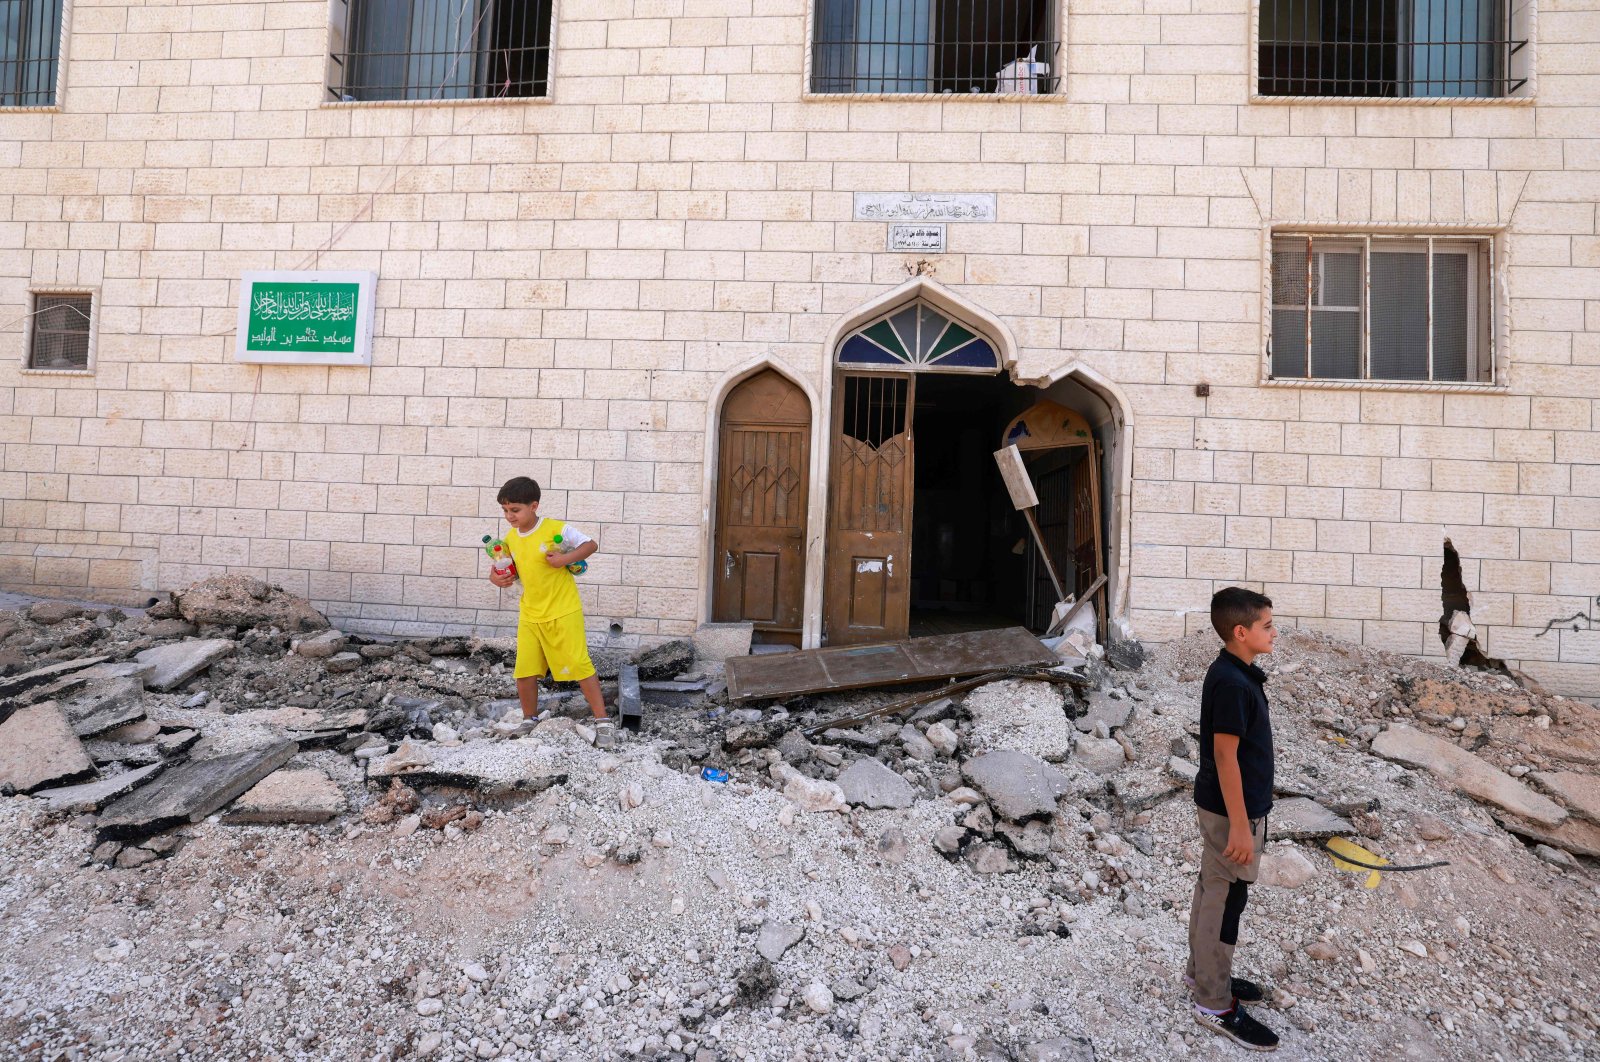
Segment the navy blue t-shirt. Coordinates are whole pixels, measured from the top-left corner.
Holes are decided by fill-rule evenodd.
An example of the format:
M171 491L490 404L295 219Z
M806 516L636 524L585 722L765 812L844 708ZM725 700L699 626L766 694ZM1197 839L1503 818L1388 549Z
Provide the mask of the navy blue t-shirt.
M1268 703L1264 688L1267 677L1260 668L1244 662L1224 649L1208 670L1202 689L1200 720L1200 764L1194 792L1195 803L1203 809L1224 816L1228 813L1223 799L1214 756L1214 735L1219 733L1239 736L1238 758L1247 816L1252 820L1266 816L1273 804L1274 752Z

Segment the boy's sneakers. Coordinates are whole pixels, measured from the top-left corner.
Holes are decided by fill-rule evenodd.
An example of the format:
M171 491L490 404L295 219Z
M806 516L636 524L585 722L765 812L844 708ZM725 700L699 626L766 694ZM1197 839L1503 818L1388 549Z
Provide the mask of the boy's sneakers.
M616 741L616 726L614 721L609 718L594 719L595 735L595 748L607 750L614 748Z
M1240 978L1230 978L1230 985L1231 994L1237 1002L1248 1003L1256 1003L1265 1000L1264 990L1259 986L1248 980ZM1183 979L1185 984L1192 990L1197 985L1193 978L1185 974Z
M1259 1051L1273 1051L1279 1046L1279 1037L1249 1015L1237 1001L1232 1009L1221 1014L1216 1014L1197 1008L1193 1010L1195 1021L1200 1025L1230 1038L1247 1049Z

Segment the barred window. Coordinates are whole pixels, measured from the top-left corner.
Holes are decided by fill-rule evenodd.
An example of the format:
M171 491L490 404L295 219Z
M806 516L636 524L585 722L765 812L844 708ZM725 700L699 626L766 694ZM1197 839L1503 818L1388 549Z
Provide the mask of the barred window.
M1271 372L1272 378L1436 382L1492 382L1494 365L1491 319L1492 240L1472 237L1293 234L1274 237L1271 266Z
M336 25L330 93L343 101L415 101L539 97L548 95L553 0L342 0L345 18L342 36Z
M61 34L62 0L0 0L0 107L50 106L55 104L59 45Z
M816 0L812 50L812 91L820 93L1054 93L1060 89L1058 14L1055 0Z
M38 370L88 370L91 330L92 295L84 293L63 294L49 293L34 293L27 367Z
M1506 97L1514 94L1525 85L1526 34L1515 32L1524 25L1509 0L1263 0L1259 11L1259 91L1262 95L1377 97Z

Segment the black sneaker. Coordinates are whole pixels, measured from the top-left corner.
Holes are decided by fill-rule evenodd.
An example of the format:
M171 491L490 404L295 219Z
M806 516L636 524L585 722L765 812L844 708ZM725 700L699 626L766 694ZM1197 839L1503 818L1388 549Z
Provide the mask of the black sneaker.
M1240 978L1230 978L1230 992L1237 1002L1248 1003L1255 1003L1262 1002L1265 998L1264 990L1253 982ZM1195 988L1195 980L1186 974L1183 981L1191 990Z
M1277 1035L1254 1019L1236 1002L1232 1009L1222 1014L1212 1014L1198 1010L1193 1011L1196 1023L1215 1032L1228 1037L1247 1049L1259 1051L1273 1051L1279 1046L1279 1039Z

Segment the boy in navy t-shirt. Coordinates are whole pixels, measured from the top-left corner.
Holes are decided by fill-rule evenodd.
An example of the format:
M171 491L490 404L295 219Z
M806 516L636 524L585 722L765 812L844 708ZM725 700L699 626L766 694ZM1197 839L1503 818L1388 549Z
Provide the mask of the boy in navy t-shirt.
M1196 1022L1253 1050L1274 1050L1279 1038L1244 1011L1240 1003L1263 1000L1263 990L1249 981L1232 977L1233 954L1250 883L1256 881L1273 794L1274 752L1264 673L1253 663L1256 657L1271 652L1275 637L1270 598L1240 587L1227 587L1212 596L1210 619L1225 645L1205 677L1200 714L1200 765L1194 791L1203 852L1189 920L1190 951L1185 980L1193 990Z

